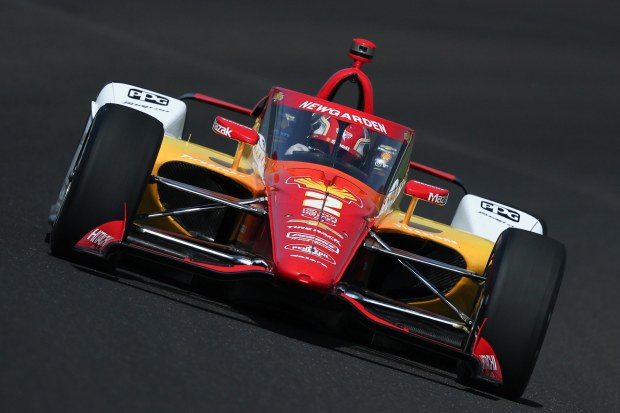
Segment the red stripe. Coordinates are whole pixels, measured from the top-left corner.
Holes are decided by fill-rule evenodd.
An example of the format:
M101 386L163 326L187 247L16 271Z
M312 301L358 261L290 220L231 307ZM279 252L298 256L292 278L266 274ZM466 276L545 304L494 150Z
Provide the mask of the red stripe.
M195 93L193 96L196 100L207 103L234 111L243 114L248 115L248 116L252 114L252 109L247 108L240 106L218 99L199 93Z
M451 348L462 352L462 349L425 336L411 331L405 328L397 326L387 321L382 319L367 311L360 303L348 296L342 292L338 292L339 295L344 298L360 311L364 315L373 321L407 333L430 342L432 342L442 346Z
M456 176L452 174L430 167L416 162L410 161L410 167L427 173L447 180L452 182L456 181Z
M344 293L339 291L339 295L344 298L348 301L368 318L376 322L404 332L409 332L407 328L400 327L380 318L369 312L365 308L365 307L355 300Z
M174 255L169 254L162 251L151 248L148 248L141 245L130 243L131 247L145 251L171 259L175 261L181 261L196 266L208 269L214 272L221 273L232 273L255 272L260 272L268 274L272 274L261 266L236 265L228 266L222 266L210 264L192 260L189 258L180 258Z

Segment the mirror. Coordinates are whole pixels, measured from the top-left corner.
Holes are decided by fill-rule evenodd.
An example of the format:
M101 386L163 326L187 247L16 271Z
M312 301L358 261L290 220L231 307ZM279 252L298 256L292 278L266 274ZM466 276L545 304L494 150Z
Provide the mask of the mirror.
M447 204L449 193L447 189L440 188L435 186L414 180L411 180L406 183L405 190L405 194L406 194L424 201L438 205L443 206Z
M220 116L217 116L214 121L212 129L215 133L247 144L254 145L257 143L259 137L257 132L251 128Z
M442 206L446 205L448 200L449 192L447 189L440 188L435 186L414 180L409 180L405 186L405 194L411 196L412 198L403 220L404 224L408 225L418 200L420 200Z

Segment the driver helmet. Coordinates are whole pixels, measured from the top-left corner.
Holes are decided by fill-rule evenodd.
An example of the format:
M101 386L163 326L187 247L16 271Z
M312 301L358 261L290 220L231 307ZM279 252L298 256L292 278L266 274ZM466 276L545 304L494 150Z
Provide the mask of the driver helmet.
M309 147L327 154L331 152L337 138L339 130L339 124L337 120L328 116L322 115L316 115L316 119L313 119L312 126L312 132L308 139ZM370 140L366 129L360 125L354 124L350 124L346 126L339 144L339 150L346 152L340 155L341 159L346 162L359 160L363 158L369 145Z

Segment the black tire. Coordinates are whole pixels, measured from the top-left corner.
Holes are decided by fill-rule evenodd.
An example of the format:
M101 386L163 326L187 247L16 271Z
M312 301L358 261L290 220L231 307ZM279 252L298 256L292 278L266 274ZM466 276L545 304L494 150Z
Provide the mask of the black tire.
M163 138L163 126L158 120L146 114L127 107L115 104L107 104L99 109L81 151L74 159L74 169L67 174L70 178L64 196L61 192L61 203L50 233L50 249L52 254L65 258L74 258L73 248L78 241L91 230L104 223L124 219L126 204L127 223L132 222L147 184Z
M64 179L56 202L51 205L48 217L48 222L50 226L53 226L57 218L58 213L64 201L69 185L70 184L78 162L82 155L85 142L90 133L93 122L93 120L89 114L83 133L68 169Z
M496 353L503 376L503 383L498 392L502 396L513 399L519 398L523 394L534 368L549 324L560 286L564 268L566 252L562 244L552 239L527 231L516 229L509 229L500 234L486 269L487 287L484 294L481 312L477 319L477 323L485 322L480 334L490 345Z

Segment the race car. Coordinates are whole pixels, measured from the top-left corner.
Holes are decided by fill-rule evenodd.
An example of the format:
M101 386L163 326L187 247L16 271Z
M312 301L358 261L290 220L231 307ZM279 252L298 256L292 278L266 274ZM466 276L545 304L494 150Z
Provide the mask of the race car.
M331 75L315 96L275 86L251 109L198 93L187 93L178 99L134 85L110 82L98 93L56 203L50 209L48 242L52 255L71 260L92 257L111 271L129 258L219 281L259 281L282 295L313 297L294 301L303 307L330 307L349 315L371 333L436 351L458 361L458 378L467 385L481 386L505 397L518 398L523 394L539 354L560 286L566 254L562 244L545 236L545 222L529 213L501 202L469 194L456 176L410 160L416 133L413 129L375 115L372 82L361 68L372 61L377 46L367 39L354 39L348 54L354 64ZM237 150L231 155L194 142L184 128L189 100L202 103L217 111L236 113L244 120L239 123L221 115L215 116L207 143L218 137L236 142ZM441 207L448 202L449 190L408 178L413 168L465 189L450 225L416 215L420 200ZM335 102L343 84L357 85L357 106L351 107Z

